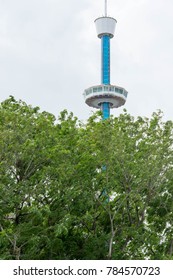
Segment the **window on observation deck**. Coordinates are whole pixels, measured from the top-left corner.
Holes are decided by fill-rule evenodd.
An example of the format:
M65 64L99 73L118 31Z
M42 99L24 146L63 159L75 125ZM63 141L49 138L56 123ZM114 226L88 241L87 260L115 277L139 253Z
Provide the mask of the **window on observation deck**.
M115 88L115 92L122 94L123 94L123 90L119 88Z
M124 90L123 94L124 94L125 97L127 97L128 92Z

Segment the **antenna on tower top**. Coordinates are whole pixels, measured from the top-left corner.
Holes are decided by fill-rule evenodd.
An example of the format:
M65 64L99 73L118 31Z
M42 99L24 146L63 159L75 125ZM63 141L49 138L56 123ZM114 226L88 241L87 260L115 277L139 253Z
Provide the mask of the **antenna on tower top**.
M107 0L105 0L105 17L107 17Z

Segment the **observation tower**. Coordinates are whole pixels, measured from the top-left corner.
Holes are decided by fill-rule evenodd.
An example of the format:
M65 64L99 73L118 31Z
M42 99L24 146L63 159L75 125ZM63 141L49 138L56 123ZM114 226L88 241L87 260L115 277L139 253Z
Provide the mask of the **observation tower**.
M96 19L95 22L97 34L98 38L101 39L101 84L99 85L92 86L86 89L83 94L84 95L85 103L89 106L95 108L101 109L103 114L103 120L109 118L110 114L110 108L117 108L125 104L128 92L123 88L119 86L110 84L110 41L114 36L115 29L117 21L114 18L107 16L107 0L105 0L105 15Z

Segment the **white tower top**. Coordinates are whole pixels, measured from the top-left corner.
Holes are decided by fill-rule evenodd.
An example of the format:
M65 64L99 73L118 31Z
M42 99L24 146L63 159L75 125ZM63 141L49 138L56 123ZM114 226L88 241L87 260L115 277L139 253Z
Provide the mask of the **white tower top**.
M105 35L107 35L111 38L115 37L114 36L115 29L117 21L114 18L110 17L107 16L107 0L105 0L105 16L97 18L95 21L96 29L98 37L100 38Z
M116 24L117 23L116 19L115 19L111 17L100 17L95 20L96 29L98 37L100 38L104 35L109 35L111 39L112 37L113 39L114 35Z

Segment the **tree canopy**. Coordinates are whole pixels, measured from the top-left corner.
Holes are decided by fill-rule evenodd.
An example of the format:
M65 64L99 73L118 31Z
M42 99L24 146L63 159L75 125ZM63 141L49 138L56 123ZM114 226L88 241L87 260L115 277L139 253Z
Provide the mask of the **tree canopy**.
M42 260L83 259L173 259L173 121L164 122L161 111L152 114L151 119L143 117L134 118L125 111L119 116L103 121L100 113L93 114L84 125L72 114L64 110L57 119L51 114L47 112L41 112L39 108L30 106L21 100L17 101L12 96L0 104L0 259Z

